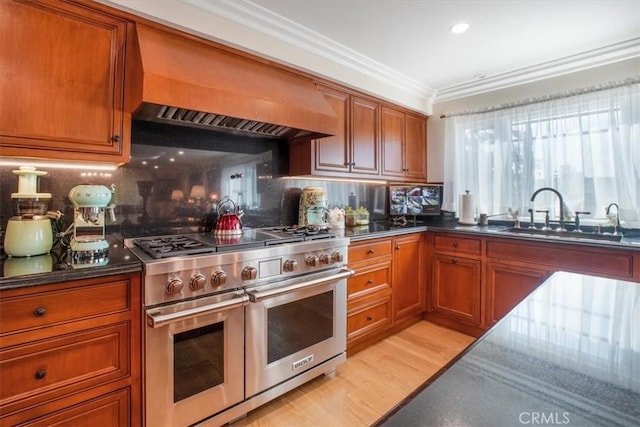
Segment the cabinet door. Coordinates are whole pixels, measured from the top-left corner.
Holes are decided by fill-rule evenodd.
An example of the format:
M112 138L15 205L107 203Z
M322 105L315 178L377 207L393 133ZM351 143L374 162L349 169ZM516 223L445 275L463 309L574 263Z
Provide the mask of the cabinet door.
M0 112L0 155L25 156L38 156L51 158L114 161L128 161L128 136L125 131L123 96L124 80L124 56L127 25L126 21L64 2L54 1L36 1L27 3L12 1L0 1Z
M532 267L527 267L515 266L488 261L487 264L487 317L486 321L489 328L503 317L521 301L541 284L549 275L550 271Z
M439 312L452 318L476 325L481 324L480 313L480 281L481 261L439 254L434 254L432 261L432 307L434 312Z
M382 169L382 174L386 176L405 177L404 155L404 135L405 127L404 123L405 117L404 113L387 107L382 107L382 136L381 147L382 153L381 157Z
M359 98L353 97L351 104L352 111L351 144L351 172L372 175L379 175L379 170L378 162L379 150L378 123L379 104L375 102Z
M424 312L424 306L426 283L424 279L423 264L423 246L422 235L411 235L413 236L401 237L394 239L393 279L392 283L395 320L408 316Z
M314 140L315 152L315 160L314 169L318 171L327 171L348 172L350 167L349 149L348 144L349 130L349 95L330 88L322 87L318 87L334 110L338 121L337 131L337 135Z
M412 180L421 181L426 181L426 119L408 114L405 117L405 159L406 177Z

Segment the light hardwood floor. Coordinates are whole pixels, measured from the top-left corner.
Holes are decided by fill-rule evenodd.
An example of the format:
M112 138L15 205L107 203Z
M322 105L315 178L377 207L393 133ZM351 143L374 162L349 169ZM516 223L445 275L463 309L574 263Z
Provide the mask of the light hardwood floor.
M321 376L251 412L246 418L236 421L232 427L259 427L266 426L289 427L310 426L319 427L330 426L334 427L369 426L400 402L449 361L473 342L475 338L422 321L350 357L337 368L335 378Z

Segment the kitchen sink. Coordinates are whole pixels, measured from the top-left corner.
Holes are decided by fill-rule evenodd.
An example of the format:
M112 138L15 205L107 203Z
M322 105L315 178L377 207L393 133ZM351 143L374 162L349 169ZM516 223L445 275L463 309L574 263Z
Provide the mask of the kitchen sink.
M506 231L518 234L536 236L542 236L560 238L564 238L584 240L590 240L609 241L620 242L623 236L619 234L616 235L612 234L603 234L587 232L564 231L564 232L553 230L549 230L525 228L517 228L513 227L506 229Z

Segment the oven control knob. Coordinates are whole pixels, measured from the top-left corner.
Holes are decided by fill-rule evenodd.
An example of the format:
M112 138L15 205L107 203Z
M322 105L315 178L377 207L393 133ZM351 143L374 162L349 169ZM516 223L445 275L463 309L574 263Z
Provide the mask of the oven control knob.
M324 264L326 265L330 263L331 262L331 258L329 254L324 253L319 255L319 260L320 264Z
M283 271L286 272L292 272L296 270L298 266L296 260L290 259L288 259L284 261L283 266Z
M175 277L171 279L170 279L166 286L166 292L169 296L170 295L180 294L183 288L183 282L180 278L176 277Z
M334 263L337 262L343 262L344 258L342 254L339 252L333 252L331 255L331 259Z
M244 267L241 273L241 276L242 280L253 280L257 278L257 269L254 267Z
M206 283L206 277L201 273L196 273L190 277L189 286L192 291L196 291L204 288L204 287Z
M213 286L217 287L224 286L226 283L227 279L227 275L224 271L220 270L214 272L211 277L211 282Z
M314 267L319 265L319 260L318 256L307 256L305 260L307 266Z

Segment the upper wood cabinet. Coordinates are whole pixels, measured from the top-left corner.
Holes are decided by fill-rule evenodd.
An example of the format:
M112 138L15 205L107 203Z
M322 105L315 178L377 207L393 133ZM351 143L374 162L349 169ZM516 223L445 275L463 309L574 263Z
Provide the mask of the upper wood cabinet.
M316 174L314 175L346 176L350 174L363 175L370 177L378 177L379 171L379 104L375 101L352 95L329 87L319 86L319 89L333 108L337 118L336 135L311 141L295 141L291 143L291 153L290 172L295 175Z
M381 155L382 163L382 175L388 178L409 181L426 181L426 122L424 118L413 115L385 106L382 109Z
M129 161L129 119L124 110L124 67L127 21L83 6L55 0L21 1L0 1L0 115L0 155L117 162Z

